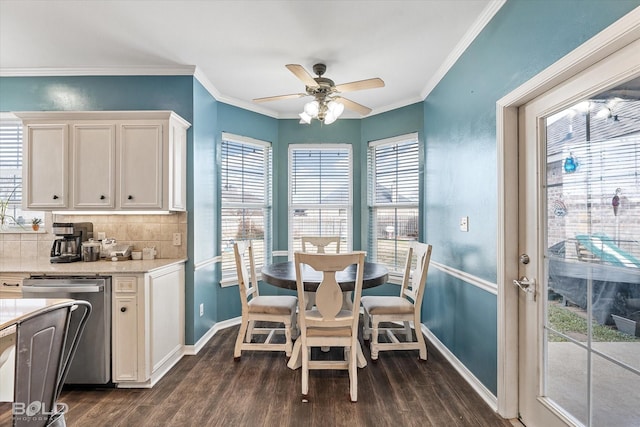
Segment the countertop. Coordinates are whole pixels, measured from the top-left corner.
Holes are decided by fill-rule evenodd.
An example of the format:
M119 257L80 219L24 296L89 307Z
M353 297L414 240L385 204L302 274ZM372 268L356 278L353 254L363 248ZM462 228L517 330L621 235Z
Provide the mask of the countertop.
M0 331L16 323L22 319L38 311L42 310L60 303L65 303L71 301L70 299L49 299L18 298L14 299L0 299Z
M0 258L0 274L5 274L56 275L60 274L67 275L88 275L95 274L106 275L122 273L146 273L169 266L185 262L187 258L171 259L137 260L116 261L104 260L92 262L50 263L48 259L40 260L31 258Z

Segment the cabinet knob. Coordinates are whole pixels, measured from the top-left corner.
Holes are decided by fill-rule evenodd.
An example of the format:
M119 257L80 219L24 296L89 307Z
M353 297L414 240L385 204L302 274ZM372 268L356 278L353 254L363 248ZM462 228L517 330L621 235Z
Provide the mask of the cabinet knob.
M131 196L130 194L128 197L128 200L132 200L133 198L132 194Z
M105 198L104 194L103 196L102 194L100 197L100 200L104 200Z
M58 196L57 195L53 195L53 199L56 200L58 199Z
M125 311L126 313L127 308L124 306L120 308L120 311L124 313Z

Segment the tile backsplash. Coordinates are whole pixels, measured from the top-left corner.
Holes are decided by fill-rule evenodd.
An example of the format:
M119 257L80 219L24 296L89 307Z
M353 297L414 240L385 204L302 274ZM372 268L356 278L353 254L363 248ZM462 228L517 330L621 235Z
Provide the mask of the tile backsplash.
M127 243L133 245L135 250L140 250L144 247L155 247L157 252L156 258L186 258L187 248L187 212L179 212L170 214L154 215L139 214L123 215L67 215L46 213L45 218L45 227L41 227L40 232L0 233L0 257L35 257L49 259L51 246L56 237L51 231L53 222L93 222L94 239L98 240L98 232L104 232L107 238L115 238L118 243ZM181 246L173 246L173 233L181 233Z

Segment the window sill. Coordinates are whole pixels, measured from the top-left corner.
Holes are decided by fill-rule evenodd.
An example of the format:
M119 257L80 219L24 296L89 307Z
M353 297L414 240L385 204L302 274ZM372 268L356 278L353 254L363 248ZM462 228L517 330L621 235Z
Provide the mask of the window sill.
M21 227L10 227L6 229L0 229L0 234L45 234L46 230L41 225L41 228L37 231L32 230L31 227L19 228Z

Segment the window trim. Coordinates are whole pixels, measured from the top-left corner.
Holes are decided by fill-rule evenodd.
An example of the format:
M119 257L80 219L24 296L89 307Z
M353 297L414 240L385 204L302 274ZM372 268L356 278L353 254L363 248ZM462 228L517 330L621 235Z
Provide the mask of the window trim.
M366 174L367 182L367 208L369 235L367 243L368 249L371 254L375 254L377 263L377 254L374 249L377 238L372 230L374 223L372 220L375 215L371 214L379 209L418 209L418 236L415 241L419 241L422 228L419 211L421 206L422 194L418 191L418 199L414 204L402 203L389 203L381 204L376 202L375 193L376 178L375 171L371 166L375 166L375 159L371 162L372 152L376 148L395 145L406 142L412 141L416 141L418 148L418 189L420 189L422 177L422 173L420 169L420 153L421 147L418 131L381 139L369 141L367 145L367 170ZM397 284L401 284L403 276L403 272L390 270L389 275L389 283Z
M30 220L24 223L22 227L18 225L12 225L4 230L0 230L0 234L42 234L46 233L47 216L48 212L42 211L28 210L32 217L39 217L43 221L38 231L32 229ZM14 114L10 112L0 112L0 124L15 125L22 127L23 125L22 120ZM24 176L22 176L21 183L21 192L23 198L24 196L24 185L25 183ZM24 210L24 199L21 199L21 210ZM24 174L24 156L21 170ZM22 142L24 145L24 132L22 138Z
M244 204L236 203L231 203L222 207L222 200L220 202L220 213L223 209L232 208L259 209L271 209L271 224L264 224L265 228L265 232L270 234L265 240L265 257L263 261L266 265L269 255L272 251L272 247L268 247L268 240L272 246L273 236L273 169L273 145L271 142L226 132L221 133L220 148L225 141L252 146L262 149L268 149L270 152L270 161L271 165L265 165L265 172L271 175L270 182L265 187L266 192L265 203L248 203ZM222 250L223 242L221 228L220 235L220 262L220 283L221 287L233 286L238 284L237 272L225 275L222 266ZM220 178L220 194L222 199L222 178ZM221 160L220 168L222 172L222 155ZM262 280L259 273L257 280ZM271 166L271 171L267 169ZM220 217L222 220L222 213Z
M310 209L329 209L344 208L344 204L309 204L301 205L292 203L292 192L291 179L293 176L293 152L297 150L323 150L327 151L332 150L343 149L347 149L348 159L349 190L348 199L347 218L347 237L344 251L350 251L353 246L354 220L353 216L354 208L353 204L354 168L353 148L352 144L346 143L329 143L325 144L313 143L302 143L300 144L289 144L288 149L288 172L289 178L287 182L287 218L288 228L287 233L288 259L293 260L293 229L292 212L299 207L304 207Z

